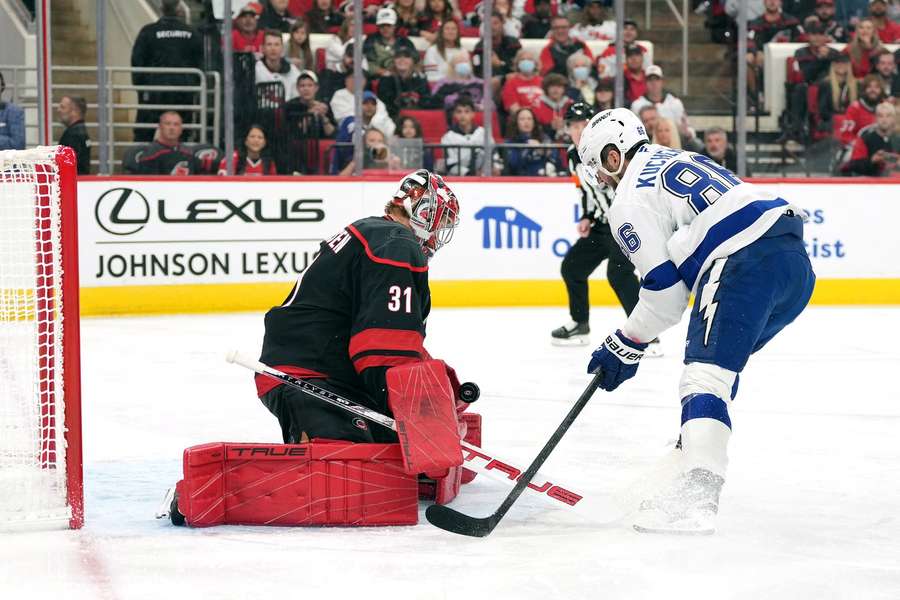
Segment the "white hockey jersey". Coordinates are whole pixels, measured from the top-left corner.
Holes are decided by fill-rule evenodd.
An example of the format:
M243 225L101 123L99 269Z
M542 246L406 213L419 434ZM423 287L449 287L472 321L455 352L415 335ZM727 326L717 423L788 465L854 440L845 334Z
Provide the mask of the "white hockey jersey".
M761 237L788 209L799 215L805 214L801 209L776 196L740 179L728 170L702 155L651 144L639 148L617 187L615 200L609 212L610 225L618 243L642 276L639 302L621 329L629 338L642 342L653 340L663 331L679 322L698 281L714 260L730 255Z

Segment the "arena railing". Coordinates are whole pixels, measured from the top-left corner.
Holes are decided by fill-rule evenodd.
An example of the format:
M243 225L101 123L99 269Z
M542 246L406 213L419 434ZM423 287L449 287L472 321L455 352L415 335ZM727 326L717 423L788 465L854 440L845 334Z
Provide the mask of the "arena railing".
M399 173L419 168L430 168L443 175L460 176L481 176L484 157L483 147L479 145L463 144L422 143L420 139L397 140L385 146L366 147L364 153L364 170L394 171ZM492 169L495 175L525 176L530 175L549 177L565 177L570 175L566 161L567 145L550 143L540 144L507 143L499 142L494 144L491 159ZM324 153L325 159L318 162L318 170L305 174L337 174L352 158L353 144L349 142L332 143L329 139ZM513 172L509 163L509 154L516 151L527 154L533 165L541 163L536 173ZM448 168L447 158L452 157L452 166Z
M682 0L682 8L680 13L673 0L666 0L667 5L681 28L682 32L682 94L688 96L689 84L688 54L689 38L689 14L690 4L689 0ZM645 27L647 31L652 31L652 17L651 0L645 0Z
M106 172L113 172L112 165L121 166L121 156L127 149L145 143L130 141L129 136L120 134L123 130L155 129L159 123L137 122L133 116L139 108L156 111L175 110L190 116L184 124L185 131L192 132L195 141L219 146L221 142L221 76L218 72L187 68L168 68L108 66L106 70L107 93L108 137L104 140L97 139L98 121L85 118L85 124L93 134L91 141L93 146L107 144L110 163ZM28 145L35 145L38 136L37 107L37 74L35 68L18 65L0 65L10 94L9 100L22 107L26 115L26 137ZM96 112L98 105L93 99L97 96L97 82L62 83L57 74L78 80L77 75L97 74L97 67L73 66L53 66L52 97L56 103L64 95L86 96L88 110ZM197 78L194 85L132 85L131 76L136 73L179 75L188 75ZM139 104L135 96L141 92L160 92L193 94L194 102L182 104L163 103L159 104ZM62 123L53 121L54 131L62 132ZM91 165L99 165L99 160L92 158Z

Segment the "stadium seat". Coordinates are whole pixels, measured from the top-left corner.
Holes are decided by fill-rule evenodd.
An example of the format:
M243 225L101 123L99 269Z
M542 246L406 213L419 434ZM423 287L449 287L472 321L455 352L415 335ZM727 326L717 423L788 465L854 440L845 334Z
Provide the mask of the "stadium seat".
M807 107L809 118L810 137L812 141L819 141L831 137L831 131L820 131L821 117L818 104L819 89L817 85L810 85L807 90Z
M496 110L492 112L492 131L495 142L499 142L502 138L502 134L500 126L499 117ZM474 118L475 124L481 126L484 124L484 112L476 112Z
M331 139L321 139L319 141L318 172L320 174L327 175L330 171L331 148L335 145L335 140Z
M786 63L786 79L788 84L794 84L801 83L804 81L802 73L796 65L796 62L793 56L787 58Z
M399 112L401 117L409 116L417 120L422 128L424 143L438 143L443 135L447 132L448 126L444 111L439 109L431 110L420 110L404 109Z

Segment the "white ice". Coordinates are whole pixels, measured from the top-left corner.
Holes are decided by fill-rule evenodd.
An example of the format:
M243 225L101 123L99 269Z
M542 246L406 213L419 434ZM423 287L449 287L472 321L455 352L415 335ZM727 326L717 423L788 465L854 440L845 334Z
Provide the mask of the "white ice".
M151 517L167 487L180 477L180 454L186 446L212 441L280 441L276 422L255 398L249 372L222 360L230 346L256 353L262 334L261 314L97 319L83 320L83 391L87 520L84 530L0 535L0 598L105 599L382 599L620 599L900 599L900 395L898 391L900 310L887 308L811 308L748 364L732 414L731 466L721 505L718 534L707 539L636 534L626 522L603 526L523 498L488 539L470 539L443 532L424 522L408 528L336 529L239 527L177 528ZM475 406L484 416L484 446L505 457L527 465L589 381L584 372L589 348L551 348L548 332L567 318L562 309L510 309L502 310L436 310L429 321L429 349L456 366L462 377L480 383L484 395ZM666 357L643 362L636 378L612 394L599 391L542 470L596 494L611 493L663 454L679 428L678 384L684 326L663 336ZM495 508L508 489L481 477L463 490L454 507L483 516ZM593 310L594 342L621 322L620 309Z

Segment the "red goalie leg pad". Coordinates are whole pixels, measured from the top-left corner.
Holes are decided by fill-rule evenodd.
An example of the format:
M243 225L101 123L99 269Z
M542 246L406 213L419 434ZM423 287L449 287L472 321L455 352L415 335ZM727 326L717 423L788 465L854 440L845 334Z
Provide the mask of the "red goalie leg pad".
M403 461L406 472L412 474L445 470L462 464L463 459L460 447L460 435L453 393L444 363L438 360L430 360L392 367L386 373L389 405L396 423L398 436L403 453Z
M471 444L480 447L482 444L482 415L475 413L462 413L458 415L460 420L466 424L466 433L463 440ZM461 479L461 484L466 484L474 480L477 474L470 469L464 468Z
M440 473L426 473L427 479L419 481L419 500L433 501L439 504L446 504L455 498L459 491L460 486L471 482L478 475L469 469L462 467L454 467ZM481 415L476 413L463 413L458 415L461 430L465 431L464 440L469 443L477 446L481 446Z
M224 524L267 525L340 525L344 526L413 525L418 522L417 479L403 472L401 453L398 444L356 444L348 442L316 439L309 443L296 445L266 444L211 443L187 448L184 453L184 478L177 486L179 511L184 515L188 525L199 527Z

